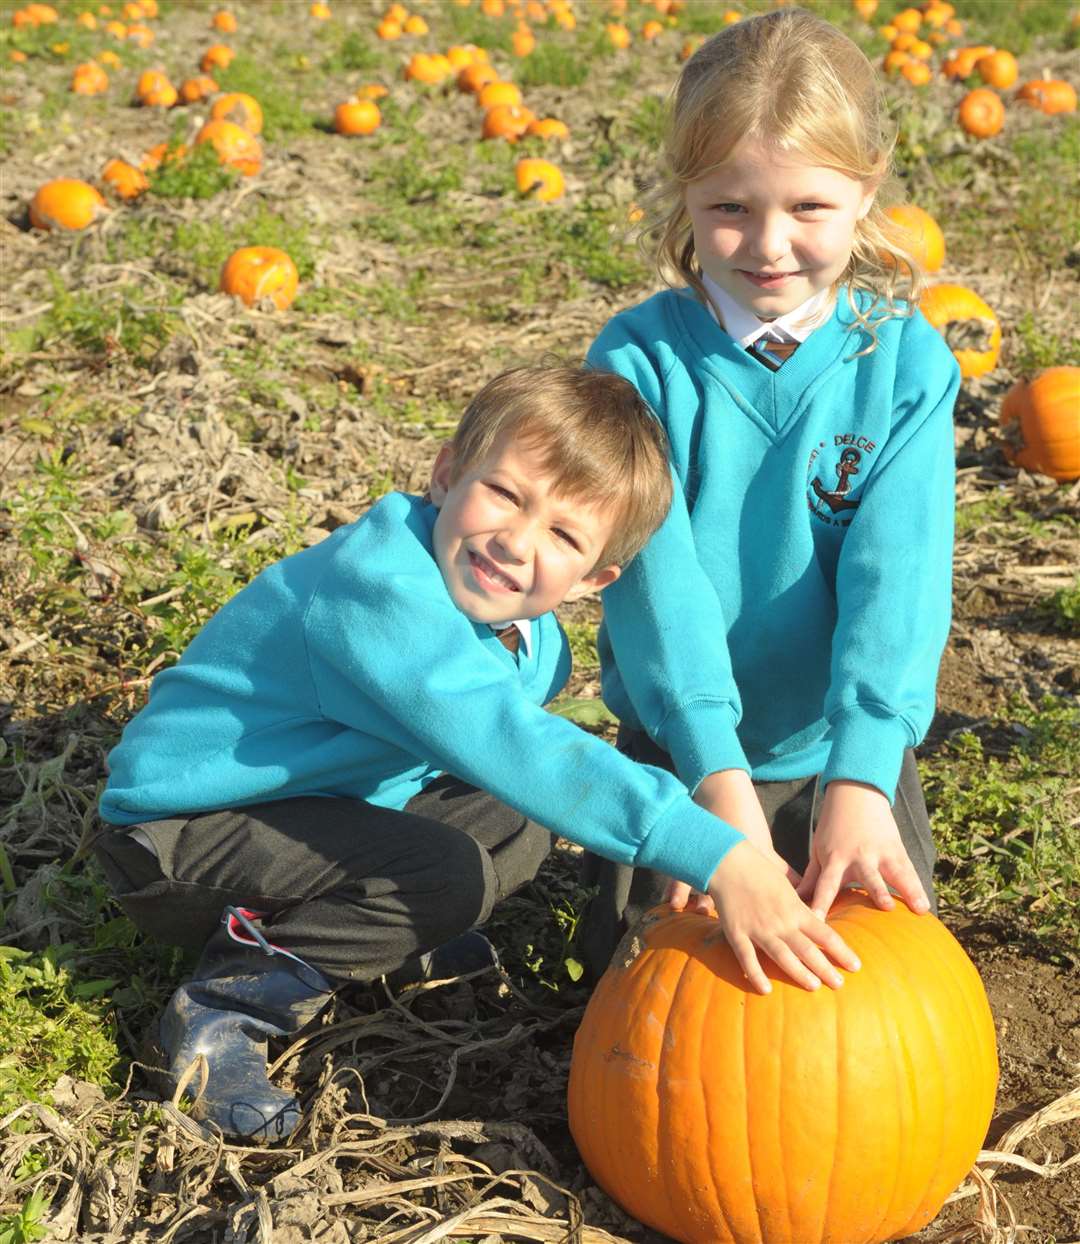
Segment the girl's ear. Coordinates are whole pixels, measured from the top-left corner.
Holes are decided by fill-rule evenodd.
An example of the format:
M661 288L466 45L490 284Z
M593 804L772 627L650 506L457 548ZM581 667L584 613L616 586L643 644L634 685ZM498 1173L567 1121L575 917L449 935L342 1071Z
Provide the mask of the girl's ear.
M866 188L862 201L858 210L857 217L858 221L864 219L873 205L880 182L880 178L876 178L865 184Z
M451 484L450 479L453 461L453 451L451 445L447 444L440 448L433 466L431 480L428 492L432 502L436 508L440 507L445 500Z

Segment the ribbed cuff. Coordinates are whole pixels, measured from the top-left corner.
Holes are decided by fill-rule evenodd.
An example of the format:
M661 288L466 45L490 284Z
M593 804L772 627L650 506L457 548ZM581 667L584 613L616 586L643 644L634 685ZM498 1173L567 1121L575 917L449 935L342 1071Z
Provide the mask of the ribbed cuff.
M736 715L729 701L698 702L672 714L664 724L657 742L669 752L675 765L678 776L692 794L706 775L722 770L739 769L750 772L750 766L736 734Z
M830 754L822 775L822 786L834 780L850 780L872 785L882 792L891 804L894 800L905 748L914 745L911 730L903 719L880 708L854 705L845 709L832 722L830 732Z
M696 804L688 797L679 796L656 822L639 849L634 865L651 869L686 882L703 892L718 865L731 847L746 839L744 835L732 826Z

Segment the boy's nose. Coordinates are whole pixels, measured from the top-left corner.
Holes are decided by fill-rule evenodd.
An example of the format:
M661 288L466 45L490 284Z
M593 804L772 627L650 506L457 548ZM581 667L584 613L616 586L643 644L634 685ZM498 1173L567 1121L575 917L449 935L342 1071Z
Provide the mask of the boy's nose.
M530 526L527 522L519 520L507 523L497 534L496 539L501 550L512 560L523 562L527 556L531 541Z

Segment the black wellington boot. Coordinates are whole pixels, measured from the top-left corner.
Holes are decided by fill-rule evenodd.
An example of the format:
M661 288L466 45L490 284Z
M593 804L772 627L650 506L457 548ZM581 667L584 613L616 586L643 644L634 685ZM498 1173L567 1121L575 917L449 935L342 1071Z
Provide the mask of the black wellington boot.
M194 1118L213 1121L229 1136L275 1141L287 1137L299 1122L300 1108L294 1096L273 1086L267 1078L267 1038L292 1035L317 1016L330 1000L334 987L313 967L289 952L269 943L253 922L260 913L227 906L221 924L204 949L193 979L177 989L159 1021L159 1039L165 1070L163 1077L172 1090L198 1055L205 1055L209 1079L192 1112ZM202 1081L196 1071L187 1090L194 1097Z

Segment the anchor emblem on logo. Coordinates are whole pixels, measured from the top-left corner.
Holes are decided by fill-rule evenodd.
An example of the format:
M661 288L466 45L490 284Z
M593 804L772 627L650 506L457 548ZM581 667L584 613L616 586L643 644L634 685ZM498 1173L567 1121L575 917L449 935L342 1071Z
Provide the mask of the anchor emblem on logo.
M835 470L839 480L834 491L827 490L816 477L812 481L812 487L816 495L835 513L841 510L857 508L859 501L848 499L847 494L851 485L851 477L858 474L860 469L859 465L862 456L860 451L852 447L844 448Z

